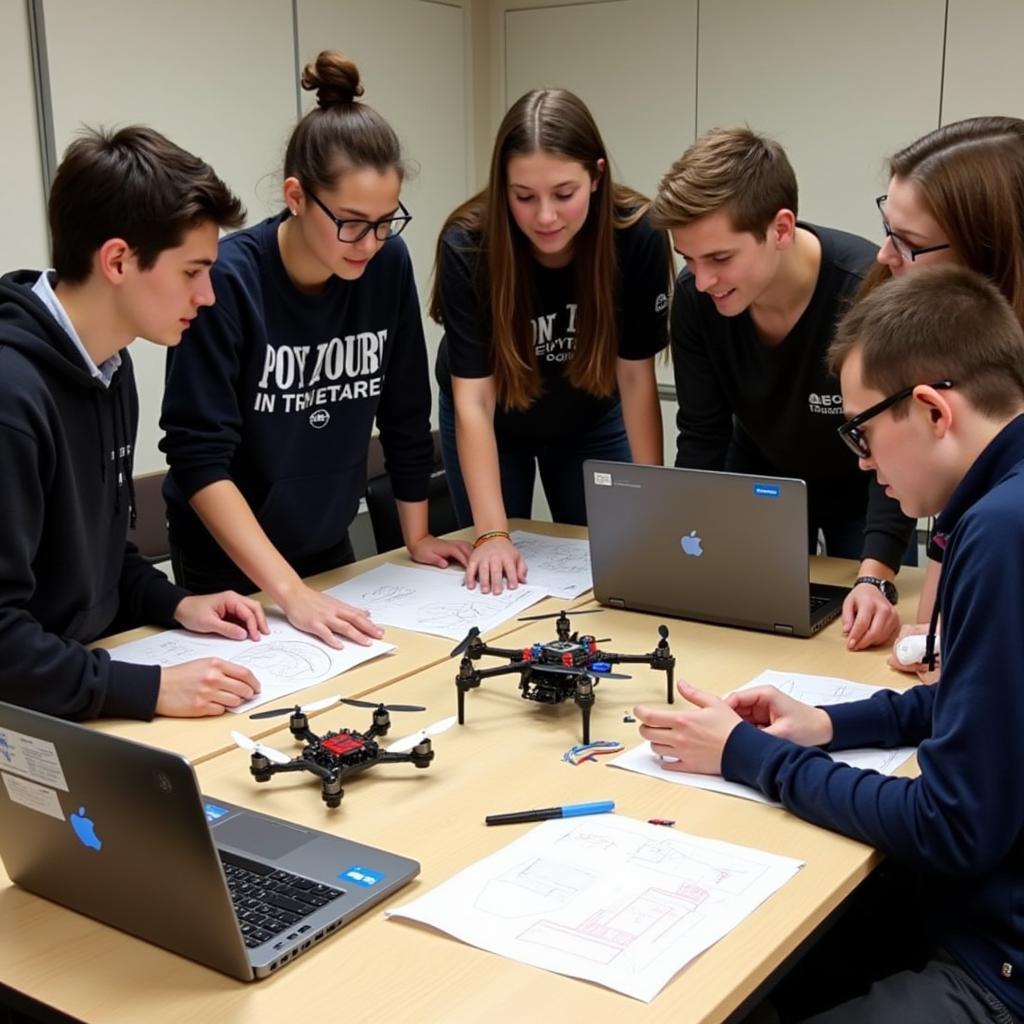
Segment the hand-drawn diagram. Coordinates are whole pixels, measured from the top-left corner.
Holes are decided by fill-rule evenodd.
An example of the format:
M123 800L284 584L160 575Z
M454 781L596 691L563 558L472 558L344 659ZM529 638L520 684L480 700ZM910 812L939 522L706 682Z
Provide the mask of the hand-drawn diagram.
M328 678L331 672L331 658L321 647L312 642L296 641L276 641L268 639L235 657L234 661L247 667L265 684L290 682L299 679L306 685Z
M592 587L589 546L588 541L553 537L521 531L514 531L510 538L527 562L530 583L545 589L549 594L566 598L575 597Z

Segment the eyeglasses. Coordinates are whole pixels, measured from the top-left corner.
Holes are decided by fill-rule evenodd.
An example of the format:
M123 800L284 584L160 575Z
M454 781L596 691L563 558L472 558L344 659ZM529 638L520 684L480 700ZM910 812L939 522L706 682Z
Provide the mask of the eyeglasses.
M913 247L904 239L893 231L889 223L885 210L887 195L883 195L876 198L876 204L880 213L884 232L891 241L896 252L903 261L912 262L919 256L929 253L952 248L951 243L945 243L922 247Z
M339 219L332 212L314 193L306 193L333 222L337 229L338 242L353 243L360 241L372 230L377 240L384 241L399 236L413 217L399 200L401 215L374 221L359 219Z
M866 422L910 396L918 385L911 385L884 399L855 416L836 429L840 437L858 458L866 459L871 457L870 447L862 428ZM937 390L945 390L954 387L953 381L946 379L929 385Z

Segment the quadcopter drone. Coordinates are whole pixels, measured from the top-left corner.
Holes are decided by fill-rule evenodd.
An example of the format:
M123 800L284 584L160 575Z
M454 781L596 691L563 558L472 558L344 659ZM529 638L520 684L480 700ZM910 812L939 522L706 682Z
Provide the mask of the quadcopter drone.
M390 712L412 712L426 710L420 705L388 705L334 696L308 705L261 712L251 715L254 720L290 713L289 729L295 739L306 744L295 758L234 730L231 734L235 744L251 753L250 772L257 782L267 782L275 773L308 771L321 779L322 797L328 808L338 808L344 794L341 781L379 764L410 762L418 768L427 768L435 756L429 736L442 732L455 723L453 718L436 723L393 743L385 749L376 741L390 729ZM373 708L372 723L364 732L343 729L318 735L310 729L307 714L337 703Z
M484 679L505 674L520 673L519 688L523 699L543 704L558 704L572 698L581 710L583 743L590 743L590 713L595 700L594 689L601 678L627 679L632 677L610 672L612 664L642 663L667 674L667 702L674 703L674 675L675 659L669 648L667 626L658 626L659 642L653 652L635 655L606 652L598 648L599 641L592 636L571 632L569 616L563 611L557 614L555 641L534 644L524 649L508 649L489 646L480 637L475 626L453 650L450 656L463 655L455 681L458 691L458 723L465 724L465 692L479 686ZM476 669L473 662L485 655L508 658L511 664L492 668ZM537 621L554 615L525 616L521 621ZM589 609L575 614L584 614L602 609Z

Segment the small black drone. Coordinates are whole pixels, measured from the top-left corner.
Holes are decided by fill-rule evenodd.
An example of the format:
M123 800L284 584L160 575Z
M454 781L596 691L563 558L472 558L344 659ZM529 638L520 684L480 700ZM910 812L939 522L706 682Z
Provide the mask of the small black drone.
M332 697L309 705L259 712L250 716L254 720L290 713L289 729L296 740L307 744L295 758L234 730L231 735L236 745L251 752L250 772L258 783L267 782L275 773L307 771L321 779L322 797L328 808L338 808L344 794L341 781L379 764L409 762L418 768L427 768L435 756L429 736L442 732L455 723L453 718L436 723L393 743L387 748L382 748L376 739L387 734L391 725L389 712L412 712L426 710L420 705L390 705L337 697ZM336 703L373 708L372 724L363 732L345 729L326 732L320 737L310 729L307 714Z
M632 677L611 672L611 666L630 663L649 665L652 669L664 671L667 677L667 702L674 703L674 675L675 659L669 648L667 626L657 627L660 639L654 651L647 654L620 654L599 650L595 637L572 632L568 615L563 611L557 614L555 641L518 649L508 649L489 646L482 640L475 626L453 650L450 656L463 655L455 681L458 691L458 723L465 724L465 692L479 686L483 679L506 674L520 673L519 688L523 699L545 704L559 704L572 697L582 712L582 743L590 743L590 713L595 700L594 689L601 678L624 679ZM510 664L493 668L476 669L473 663L484 655L509 658ZM534 621L555 615L528 616L519 621ZM602 609L589 609L575 614L584 614Z

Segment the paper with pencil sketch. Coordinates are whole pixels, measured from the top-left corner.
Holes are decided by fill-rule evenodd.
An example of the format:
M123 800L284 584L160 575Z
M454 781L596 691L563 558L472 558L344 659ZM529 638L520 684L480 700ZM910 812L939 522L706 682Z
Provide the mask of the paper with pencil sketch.
M210 634L199 634L179 629L166 631L118 646L109 652L114 660L139 664L169 667L197 659L214 657L246 666L260 682L261 691L254 699L227 710L237 713L247 712L259 706L333 677L357 665L394 650L395 645L377 640L366 646L345 641L341 651L330 647L314 636L296 629L277 610L267 610L269 633L258 640L233 640Z
M477 947L546 970L591 981L649 1003L681 968L739 924L801 869L801 861L719 841L702 838L613 814L547 821L409 903L388 912L388 916L420 921Z
M738 690L771 685L806 704L819 705L847 703L867 699L884 688L831 677L766 670ZM757 790L742 784L728 781L718 775L714 776L668 770L663 760L651 750L650 743L645 742L608 761L609 765L645 774L668 782L696 787L778 806L778 802L770 800ZM870 748L837 751L829 755L837 762L890 775L914 753L914 747L902 747L889 750Z
M593 585L591 570L589 544L588 540L561 538L517 530L509 538L526 560L529 584L543 588L551 596L570 600L591 589Z
M481 593L479 586L472 590L465 589L463 572L383 564L324 592L353 606L368 609L374 622L461 640L474 625L483 633L518 614L547 595L542 588L521 584L514 590L503 589L500 595Z

